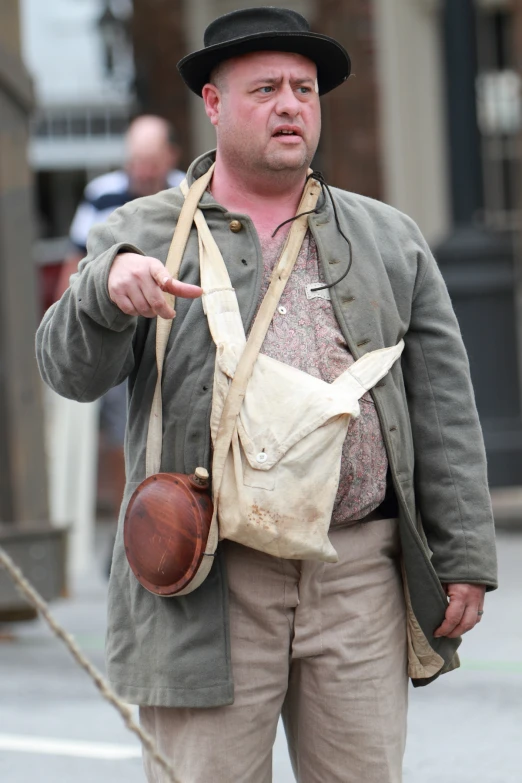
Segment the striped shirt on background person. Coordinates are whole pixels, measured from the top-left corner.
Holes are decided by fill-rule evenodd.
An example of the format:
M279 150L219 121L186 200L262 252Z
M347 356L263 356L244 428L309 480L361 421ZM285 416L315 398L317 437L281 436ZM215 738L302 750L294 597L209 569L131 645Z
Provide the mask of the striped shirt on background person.
M70 239L75 248L85 254L88 234L92 226L106 220L115 209L137 197L129 191L129 179L127 173L121 169L95 178L87 184L82 201L77 208L70 230ZM178 170L173 170L168 174L166 186L170 188L178 186L186 175Z

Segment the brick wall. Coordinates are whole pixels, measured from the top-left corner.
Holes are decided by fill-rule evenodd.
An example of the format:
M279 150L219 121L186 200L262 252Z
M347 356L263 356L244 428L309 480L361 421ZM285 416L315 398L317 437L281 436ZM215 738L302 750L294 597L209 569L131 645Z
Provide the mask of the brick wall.
M318 3L319 13L315 20L311 20L314 31L336 38L346 47L352 62L352 75L346 83L323 98L323 133L317 163L331 184L375 198L382 198L383 194L378 108L378 84L376 80L375 45L372 12L372 3L368 0L322 0Z
M134 12L132 26L136 72L136 82L139 110L158 114L165 117L173 123L178 133L183 153L183 157L179 167L186 168L192 159L190 134L189 94L176 69L176 62L188 52L184 30L184 0L134 0Z

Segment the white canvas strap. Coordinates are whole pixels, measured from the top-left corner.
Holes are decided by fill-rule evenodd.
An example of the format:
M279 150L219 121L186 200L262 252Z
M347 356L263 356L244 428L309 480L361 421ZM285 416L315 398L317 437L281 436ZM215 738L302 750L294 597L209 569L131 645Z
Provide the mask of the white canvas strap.
M216 345L233 343L242 349L246 341L245 333L236 295L231 283L226 264L201 210L197 209L194 216L194 220L198 233L199 258L200 262L200 284L203 290L202 302L213 340ZM186 180L181 183L180 188L184 195L188 197L189 189Z
M162 447L162 400L161 389L165 352L173 321L157 316L156 346L157 380L150 414L146 450L146 478L160 471ZM184 202L168 253L165 266L167 271L173 279L177 279L183 256L190 233L196 211L200 200L208 186L212 176L215 164L214 163L205 174L194 182L187 197ZM165 291L164 296L168 306L174 307L175 301L175 296Z

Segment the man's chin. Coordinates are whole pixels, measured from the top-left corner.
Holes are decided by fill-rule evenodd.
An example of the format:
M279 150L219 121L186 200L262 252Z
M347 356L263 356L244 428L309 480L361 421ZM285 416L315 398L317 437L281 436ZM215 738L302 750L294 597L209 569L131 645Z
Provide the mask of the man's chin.
M281 153L275 154L268 156L266 163L267 168L272 171L282 172L287 171L300 171L303 169L307 169L309 164L309 157L301 150L297 151L288 150Z

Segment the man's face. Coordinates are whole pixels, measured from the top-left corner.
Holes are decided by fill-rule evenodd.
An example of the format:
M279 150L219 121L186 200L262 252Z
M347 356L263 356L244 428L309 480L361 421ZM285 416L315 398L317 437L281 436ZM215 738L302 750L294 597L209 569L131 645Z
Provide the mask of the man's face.
M145 196L154 194L167 187L167 177L177 160L177 151L169 142L167 123L157 116L143 116L136 119L131 125L126 137L127 159L126 168L129 178L129 188L133 196Z
M310 60L298 54L277 52L261 52L242 56L226 62L223 70L218 79L218 99L209 111L209 92L204 92L207 111L217 131L218 151L229 164L246 172L277 172L306 170L314 155L319 141L321 121L316 65Z
M152 195L167 187L167 177L172 165L172 153L166 148L162 150L157 150L141 151L130 157L126 165L127 172L129 176L129 185L131 193L136 196L141 196Z

